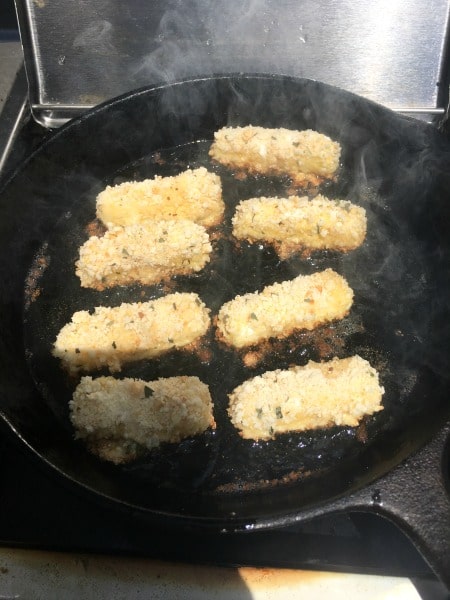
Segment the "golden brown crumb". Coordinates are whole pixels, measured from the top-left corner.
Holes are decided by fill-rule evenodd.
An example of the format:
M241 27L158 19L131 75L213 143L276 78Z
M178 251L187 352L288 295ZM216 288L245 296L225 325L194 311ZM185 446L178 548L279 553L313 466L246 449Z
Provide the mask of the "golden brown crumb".
M300 329L312 330L318 326L343 317L348 313L353 301L353 292L343 277L331 269L306 276L301 275L292 280L276 283L263 289L260 293L255 292L239 296L223 305L218 314L217 323L218 335L226 344L239 348L257 344L271 337L285 337Z
M178 376L149 381L127 378L121 380L110 377L101 377L94 379L88 376L82 378L70 402L70 411L71 419L76 431L76 437L84 440L91 451L99 457L117 464L127 462L136 458L142 452L156 447L165 442L176 443L188 437L202 433L209 427L214 428L213 406L208 386L193 376Z
M212 159L239 173L257 174L283 176L289 176L295 185L304 186L311 184L316 185L324 180L333 178L338 170L341 149L339 144L328 137L313 130L296 131L283 128L272 129L254 126L244 127L225 127L215 133L213 143L210 149L210 155Z
M175 293L144 303L124 303L117 307L96 307L92 315L87 311L79 311L74 314L71 321L61 329L54 344L53 355L61 360L64 368L72 374L82 371L87 372L107 366L111 372L120 371L123 364L137 360L154 358L170 350L184 347L200 339L206 332L210 325L209 311L196 293Z
M305 366L295 366L287 370L268 371L241 384L229 395L230 401L228 412L233 425L239 430L241 436L246 439L265 440L273 438L276 434L291 431L302 431L333 426L356 426L365 415L370 415L383 409L381 402L384 389L380 386L378 373L367 361L356 355L349 358L341 359L335 358L328 362L318 363L311 361Z
M209 262L212 249L207 232L204 227L188 220L172 220L149 221L134 225L113 227L101 237L94 236L88 239L80 249L80 257L76 264L76 274L80 278L81 286L100 290L117 285L125 285L136 282L146 285L157 283L172 276L189 274L199 271Z
M288 198L268 197L253 198L240 202L233 218L233 235L238 239L254 242L267 242L273 245L281 259L285 259L299 251L309 251L327 249L346 252L354 249L361 245L366 235L367 219L363 208L344 200L331 200L319 195L311 200L307 197L292 196Z
M208 228L220 224L224 211L220 178L203 167L193 170L189 169L176 176L168 177L157 176L153 179L148 179L141 181L125 182L115 186L109 186L97 196L97 217L108 227L115 225L131 225L150 219L189 219Z

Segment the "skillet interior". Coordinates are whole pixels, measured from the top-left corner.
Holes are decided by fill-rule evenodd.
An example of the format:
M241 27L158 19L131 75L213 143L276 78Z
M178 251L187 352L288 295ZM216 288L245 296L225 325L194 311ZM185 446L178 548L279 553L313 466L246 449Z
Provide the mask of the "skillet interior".
M4 338L13 350L5 362L5 388L1 408L22 437L42 457L73 480L105 496L157 513L221 520L234 513L238 519L265 517L314 505L375 479L423 442L447 413L448 359L445 344L448 331L444 312L448 281L444 266L449 254L442 218L448 147L432 128L408 121L355 96L315 83L282 78L241 77L210 79L139 92L96 110L58 133L7 186L2 207L11 223L22 229L22 236L6 234L5 251L15 258L15 270L7 259L2 261L5 285ZM311 336L298 336L295 345L281 345L255 370L245 370L239 357L218 347L211 337L213 360L205 362L183 353L169 355L161 361L130 366L122 374L149 378L182 373L197 374L210 385L216 407L217 431L153 453L149 457L123 469L102 464L73 442L66 405L74 387L48 355L57 332L75 310L158 296L163 288L125 288L99 293L80 289L72 268L79 246L86 238L86 226L95 214L95 194L106 184L125 178L177 173L188 166L208 165L207 152L214 130L228 123L317 129L342 142L343 162L339 180L322 191L333 197L345 197L363 205L368 211L368 236L363 248L344 256L321 253L310 259L279 263L272 252L255 247L237 250L227 236L217 242L214 260L202 275L173 282L171 289L198 291L213 312L236 293L259 289L270 282L331 266L346 276L356 295L352 313L341 323ZM311 434L284 435L271 442L255 444L240 439L226 418L226 393L244 379L266 369L358 352L380 370L385 391L384 411L368 421L362 430L336 428ZM253 178L239 183L223 169L215 169L222 176L229 217L238 199L284 191L285 182ZM20 202L22 220L11 211ZM16 335L24 316L24 337ZM24 280L32 285L24 293Z

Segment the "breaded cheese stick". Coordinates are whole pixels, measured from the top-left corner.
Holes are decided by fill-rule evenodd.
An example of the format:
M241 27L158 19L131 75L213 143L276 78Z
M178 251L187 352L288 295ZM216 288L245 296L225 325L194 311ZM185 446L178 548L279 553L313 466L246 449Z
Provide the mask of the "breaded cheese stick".
M340 359L336 358L324 363L309 362L306 366L295 366L287 370L269 371L245 382L239 386L229 395L230 401L228 411L231 421L244 439L267 440L279 433L329 427L334 425L345 426L356 426L364 416L383 410L381 404L384 388L380 386L378 373L369 363L358 355L348 358Z
M292 196L288 198L268 197L253 198L239 202L232 220L234 237L252 242L266 242L273 245L280 258L284 259L301 250L308 251L327 249L347 252L356 248L362 244L365 238L367 226L366 212L363 208L344 200L333 200L320 195L311 200L307 197Z
M92 315L87 311L79 311L74 314L71 321L62 328L57 337L53 349L52 354L61 360L64 368L72 374L82 371L87 372L107 366L111 372L120 371L124 363L156 357L172 349L181 348L195 342L205 334L210 324L209 311L196 293L173 293L155 300L142 303L124 303L116 307L96 307Z
M344 278L330 268L323 271L305 276L301 275L292 280L285 281L268 286L261 291L238 296L221 307L217 319L218 337L227 344L236 348L241 348L259 343L272 337L279 338L285 337L297 330L312 330L318 326L343 317L348 313L353 301L353 292Z
M103 459L117 464L128 462L138 457L143 451L152 449L165 442L176 443L188 437L202 433L209 427L214 428L213 405L208 386L195 376L178 376L149 381L127 378L121 380L110 377L101 377L94 379L88 375L82 378L70 402L70 416L76 432L76 437L83 440L87 445L91 452Z
M138 223L150 219L188 219L207 227L218 225L222 220L224 209L220 177L202 167L193 170L189 169L176 176L165 177L157 176L153 179L148 179L141 181L125 182L115 186L109 186L98 194L96 202L97 208L97 216L108 228L112 225L128 225Z
M79 259L76 263L76 272L82 287L93 288L100 291L109 287L139 282L145 285L153 284L176 275L184 275L200 271L209 261L212 248L208 235L204 227L186 219L174 220L149 221L124 227L116 226L108 230L102 237L91 236L80 249Z
M339 143L322 134L310 129L299 131L282 128L273 129L255 126L225 127L215 133L213 142L209 152L212 159L239 173L270 175L281 176L289 176L295 185L304 186L311 184L316 185L324 180L333 178L338 170L341 150Z

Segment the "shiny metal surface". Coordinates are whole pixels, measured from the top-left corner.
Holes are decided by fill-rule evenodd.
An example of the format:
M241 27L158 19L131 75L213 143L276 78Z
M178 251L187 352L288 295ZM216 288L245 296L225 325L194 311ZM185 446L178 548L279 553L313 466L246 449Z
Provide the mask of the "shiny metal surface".
M351 91L395 109L418 115L443 113L447 102L447 73L445 55L450 0L364 0L229 0L225 3L214 0L155 0L151 2L136 0L119 3L115 0L59 0L16 0L30 91L31 102L36 119L47 126L55 126L106 99L145 85L204 74L240 72L280 73L316 79Z
M7 99L15 77L23 62L23 55L21 46L18 41L0 41L0 114L2 113L3 107Z
M15 140L17 131L20 126L26 110L27 100L27 87L25 75L23 68L23 58L22 49L19 42L14 41L10 42L0 42L0 179L3 174L10 150Z
M26 90L26 83L24 71L20 70L17 74L14 80L9 94L6 100L0 107L0 179L4 172L9 156L19 130L25 117L27 110L29 111Z

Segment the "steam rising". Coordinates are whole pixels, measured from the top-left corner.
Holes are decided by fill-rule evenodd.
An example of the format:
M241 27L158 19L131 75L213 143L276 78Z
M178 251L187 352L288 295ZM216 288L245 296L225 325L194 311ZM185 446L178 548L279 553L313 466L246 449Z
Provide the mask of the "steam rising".
M289 72L303 75L301 65L304 61L307 36L301 20L293 19L290 11L280 10L279 3L268 0L233 0L219 5L198 0L165 10L158 24L154 38L158 45L138 61L133 71L135 78L166 82L189 76L236 72ZM303 18L310 16L310 7L307 1L302 7Z

